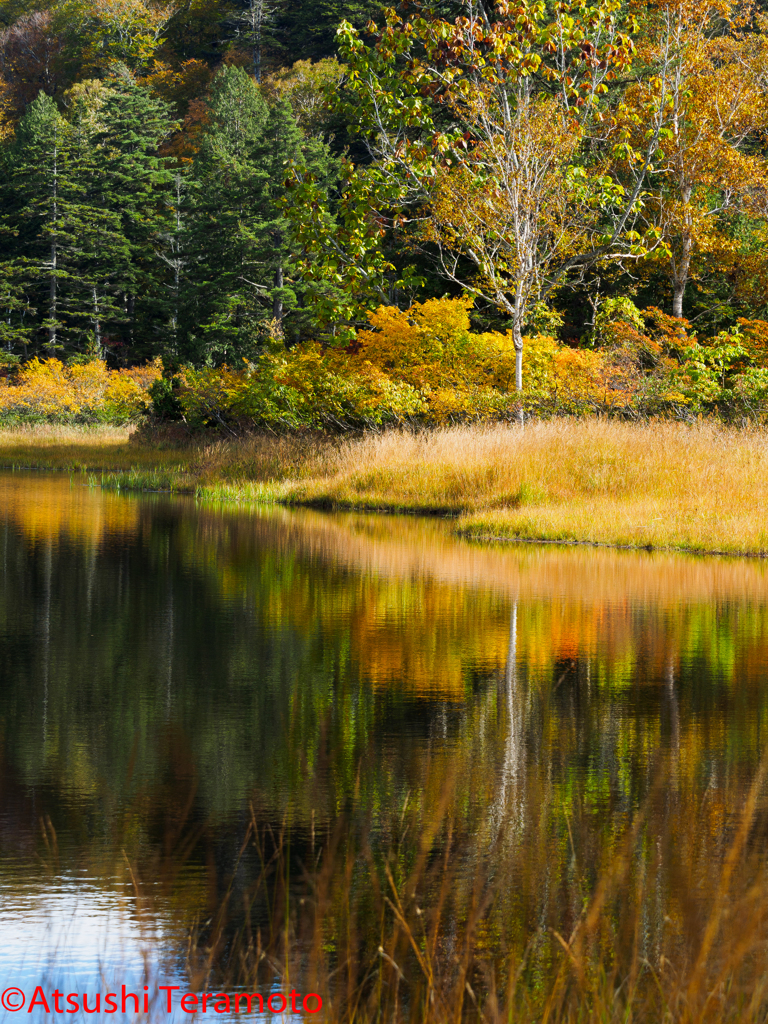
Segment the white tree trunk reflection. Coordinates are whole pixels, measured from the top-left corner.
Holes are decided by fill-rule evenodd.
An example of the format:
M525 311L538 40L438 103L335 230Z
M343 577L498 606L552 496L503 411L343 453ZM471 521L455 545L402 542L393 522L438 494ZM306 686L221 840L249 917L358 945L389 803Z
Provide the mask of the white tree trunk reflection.
M524 774L523 708L518 675L517 657L518 639L518 603L516 598L511 608L510 623L509 648L504 683L504 707L507 718L507 732L502 763L499 792L491 814L491 820L497 834L505 825L509 826L520 820L523 808Z

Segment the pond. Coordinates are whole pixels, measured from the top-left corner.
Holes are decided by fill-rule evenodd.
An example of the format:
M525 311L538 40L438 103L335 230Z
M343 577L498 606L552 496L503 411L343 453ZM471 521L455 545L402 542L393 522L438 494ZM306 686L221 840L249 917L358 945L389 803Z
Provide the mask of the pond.
M126 496L83 485L82 476L0 475L0 603L0 974L30 1001L34 990L88 993L148 993L157 1019L191 1019L176 1003L184 992L259 990L266 1000L289 976L300 992L355 991L355 999L415 1000L436 972L459 971L473 1000L501 985L512 964L524 965L533 988L554 963L560 936L573 936L603 878L617 876L602 906L613 964L627 952L654 963L685 950L708 913L712 878L738 830L741 810L763 754L768 725L768 568L765 563L559 546L483 545L456 539L447 520L201 505L161 495ZM761 791L748 843L757 850L768 832ZM384 965L400 994L373 993ZM284 1012L312 1020L313 1002ZM40 998L27 1019L49 1019Z

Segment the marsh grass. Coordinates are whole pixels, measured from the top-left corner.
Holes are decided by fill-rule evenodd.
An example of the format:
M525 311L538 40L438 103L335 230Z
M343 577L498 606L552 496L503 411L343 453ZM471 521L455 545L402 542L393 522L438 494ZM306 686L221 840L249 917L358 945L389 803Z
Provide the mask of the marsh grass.
M310 827L295 851L296 832L259 820L254 808L231 876L218 882L219 899L204 925L190 925L186 968L196 990L267 991L275 987L320 993L328 1024L490 1022L620 1022L693 1024L764 1021L768 1008L768 878L765 865L765 768L760 769L747 793L732 784L711 798L721 811L740 794L718 830L708 830L713 813L696 816L697 797L678 785L673 752L657 762L655 784L622 831L596 829L583 807L558 808L546 783L508 780L470 829L453 810L457 783L447 785L437 802L411 795L378 830L355 812ZM140 867L133 874L140 897ZM238 884L247 872L251 883Z
M768 527L763 512L768 496L768 433L758 429L733 430L709 423L690 426L674 423L639 425L610 421L559 421L528 425L524 430L506 426L453 428L414 435L395 433L367 437L339 450L330 472L322 480L311 480L293 490L294 495L340 505L411 509L442 509L463 515L459 529L474 535L735 551L768 551Z
M198 435L144 431L129 440L127 432L112 428L32 428L0 431L0 462L8 466L105 471L105 487L179 491L218 501L277 502L332 508L438 513L459 516L458 531L473 537L589 543L741 554L768 555L768 432L758 427L730 428L713 422L632 424L611 420L559 420L530 424L523 429L506 425L453 427L420 432L392 431L345 438L310 435L276 436L262 435L214 440Z
M44 424L34 424L0 429L0 465L5 468L28 469L45 469L61 471L102 472L125 471L142 466L153 468L159 465L181 466L182 461L181 451L156 447L137 446L131 442L132 429L128 427L98 426L91 427Z

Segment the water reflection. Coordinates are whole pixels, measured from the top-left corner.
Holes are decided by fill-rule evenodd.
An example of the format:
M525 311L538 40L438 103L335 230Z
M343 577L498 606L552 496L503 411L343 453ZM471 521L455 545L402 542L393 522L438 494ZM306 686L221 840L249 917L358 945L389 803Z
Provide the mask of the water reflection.
M443 521L194 506L192 501L114 496L62 478L14 474L0 477L2 565L0 659L0 885L7 927L25 940L1 945L3 973L49 973L54 950L61 970L79 972L124 960L131 977L145 969L148 947L156 970L183 973L188 930L214 915L223 895L240 908L260 867L247 838L288 836L296 891L320 844L344 823L346 843L364 820L376 858L413 802L448 816L468 886L493 849L522 850L495 933L489 924L488 950L511 945L510 920L521 948L542 922L565 933L579 915L590 884L615 852L663 771L664 801L654 800L648 851L673 840L703 878L723 842L765 744L768 577L764 563L548 547L486 547L455 540ZM652 946L675 899L675 881L660 874ZM235 925L255 929L268 919L269 905L257 902L233 913ZM71 941L61 919L81 905L90 924ZM25 889L24 874L42 859L50 873ZM525 861L546 866L546 886ZM698 836L679 833L693 814Z

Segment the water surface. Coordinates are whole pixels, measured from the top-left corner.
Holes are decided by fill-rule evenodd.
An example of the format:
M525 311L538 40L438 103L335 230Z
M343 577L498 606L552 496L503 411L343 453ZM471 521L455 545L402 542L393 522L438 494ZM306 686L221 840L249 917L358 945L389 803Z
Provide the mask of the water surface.
M189 934L209 920L225 894L237 906L259 866L253 851L242 852L250 830L290 840L289 864L296 893L319 845L337 830L365 830L375 858L390 842L406 806L437 810L460 840L454 866L458 879L493 871L503 821L516 852L500 884L510 899L486 943L490 956L546 927L569 933L599 872L643 809L648 823L633 856L653 871L658 894L642 938L649 956L661 943L681 885L676 855L704 894L709 872L722 855L768 736L768 573L763 563L545 546L483 546L454 538L446 521L204 506L160 496L117 496L60 476L7 474L0 477L0 956L1 977L26 989L51 978L87 986L111 977L142 985L150 973L187 983ZM270 908L258 902L247 910L249 928L267 920Z

